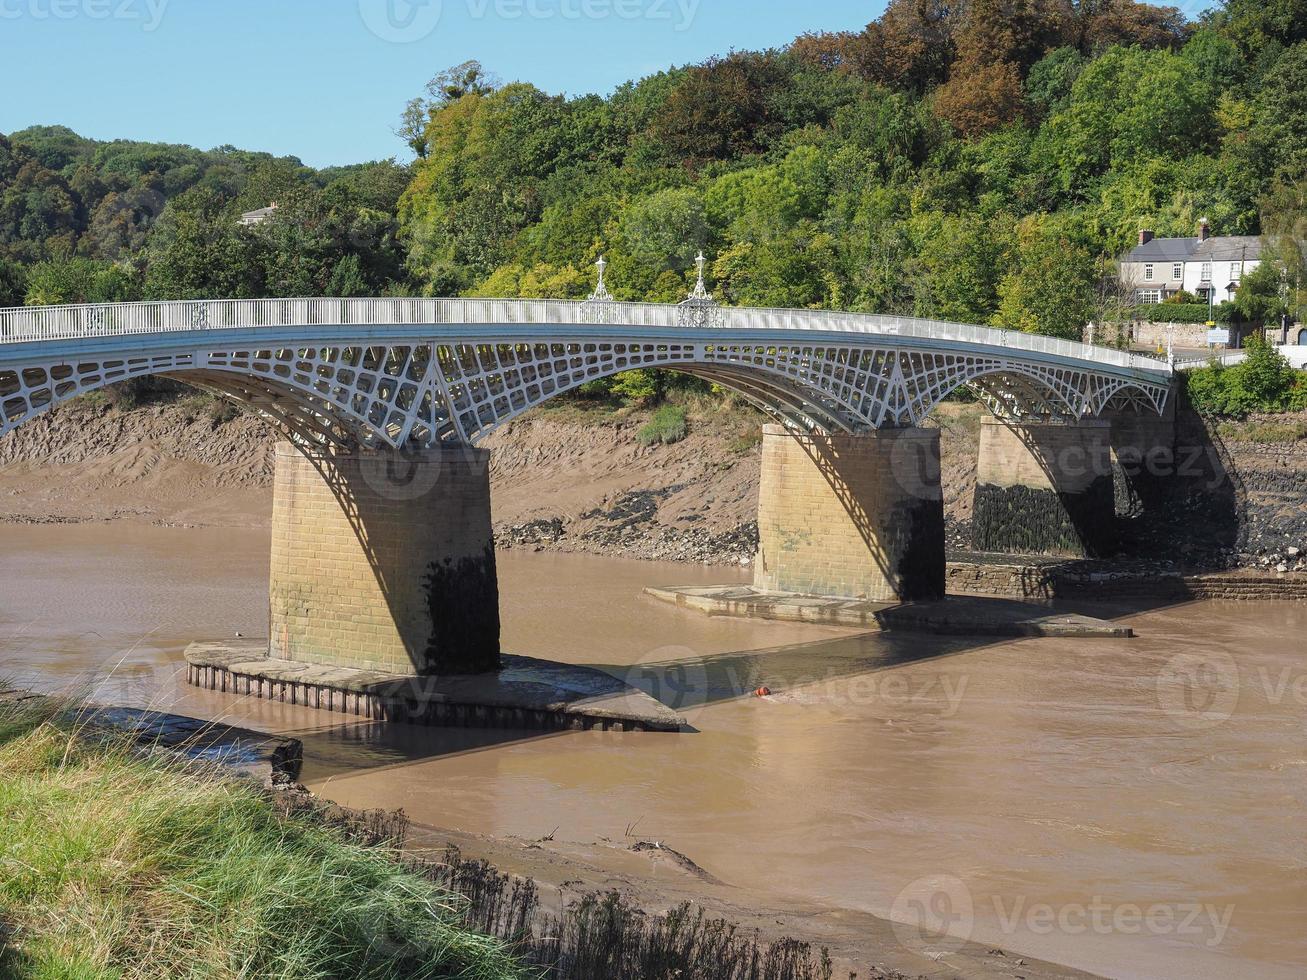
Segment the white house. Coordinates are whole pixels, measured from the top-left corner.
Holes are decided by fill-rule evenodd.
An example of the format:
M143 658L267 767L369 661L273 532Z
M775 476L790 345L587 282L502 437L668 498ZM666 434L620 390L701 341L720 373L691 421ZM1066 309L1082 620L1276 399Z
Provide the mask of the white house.
M270 206L244 213L238 219L239 224L245 226L255 226L260 224L272 217L278 208L278 205L274 202Z
M1233 298L1243 277L1261 263L1261 240L1255 236L1212 236L1209 221L1205 218L1200 220L1198 238L1155 238L1151 230L1140 230L1139 243L1120 262L1120 280L1132 293L1137 304L1157 304L1182 289L1196 296L1203 302L1211 301L1218 304Z

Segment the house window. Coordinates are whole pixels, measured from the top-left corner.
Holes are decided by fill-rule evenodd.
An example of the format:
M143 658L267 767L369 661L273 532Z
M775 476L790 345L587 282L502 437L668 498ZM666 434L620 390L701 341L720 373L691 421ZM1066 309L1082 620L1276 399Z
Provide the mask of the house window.
M1174 263L1173 266L1172 279L1175 281L1183 281L1183 263Z
M1239 265L1232 263L1231 266L1231 281L1237 285L1241 280L1242 270Z
M1154 280L1154 265L1150 263L1151 264L1145 264L1144 269L1144 280L1150 282Z
M1211 282L1212 280L1213 267L1211 262L1205 262L1202 264L1201 277L1201 281L1206 282Z
M1141 290L1139 294L1141 304L1149 305L1155 305L1161 302L1161 290Z

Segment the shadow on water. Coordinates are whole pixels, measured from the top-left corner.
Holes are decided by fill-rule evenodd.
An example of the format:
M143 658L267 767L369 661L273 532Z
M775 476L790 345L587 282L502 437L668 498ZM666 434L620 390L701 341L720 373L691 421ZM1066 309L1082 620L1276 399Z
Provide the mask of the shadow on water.
M777 694L813 685L839 683L855 677L891 671L909 665L948 660L959 655L1011 643L1019 638L940 635L894 631L850 634L805 643L695 657L621 664L591 664L622 680L695 722L697 710L748 697L764 686ZM419 764L433 759L465 756L526 742L570 737L573 733L502 729L434 728L359 720L327 725L292 733L304 743L306 761L315 780L364 771L375 772ZM1117 618L1175 604L1175 600L1121 600L1106 602L1056 602L1040 606L1050 612L1079 612L1104 618ZM624 740L623 744L656 746L665 737L693 737L697 729L689 726L681 736L613 733L589 736ZM996 603L1029 607L1035 604L996 599Z

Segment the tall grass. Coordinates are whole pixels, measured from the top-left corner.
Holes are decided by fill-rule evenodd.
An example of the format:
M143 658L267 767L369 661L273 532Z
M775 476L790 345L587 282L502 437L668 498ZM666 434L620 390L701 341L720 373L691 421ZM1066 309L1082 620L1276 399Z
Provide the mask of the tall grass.
M407 822L402 814L351 811L294 793L271 794L213 768L185 765L169 754L145 754L130 738L110 739L81 728L77 713L48 700L6 702L0 684L0 977L27 980L133 980L149 978L295 978L458 978L462 980L831 980L829 957L791 939L768 943L687 904L652 917L614 893L588 895L560 910L544 909L534 882L501 873L484 861L465 861L455 848L436 861L403 856Z
M517 978L525 974L504 943L466 928L464 899L425 876L405 867L387 849L367 846L312 815L285 814L254 784L138 753L128 745L78 736L74 719L0 704L0 976L18 978L363 978Z
M685 409L678 405L666 404L657 409L650 421L637 432L637 440L643 445L648 446L656 444L670 445L683 440L686 436L688 431L687 414Z

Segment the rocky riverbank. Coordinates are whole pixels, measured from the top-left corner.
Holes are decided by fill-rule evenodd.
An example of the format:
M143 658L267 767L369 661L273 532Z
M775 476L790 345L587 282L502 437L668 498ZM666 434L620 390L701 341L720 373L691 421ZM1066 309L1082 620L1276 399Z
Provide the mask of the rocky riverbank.
M489 442L496 538L498 547L717 564L750 564L756 551L761 416L744 406L704 399L688 405L689 434L674 445L643 446L636 436L649 412L574 401L556 402L496 432ZM59 523L132 519L167 525L264 526L270 521L274 433L253 415L234 413L207 396L165 391L131 407L102 397L79 400L0 438L0 522ZM1123 538L1133 556L1165 556L1170 566L1195 569L1254 568L1270 573L1307 569L1307 423L1306 413L1210 424L1189 414L1181 419L1179 463L1192 462L1190 476L1174 482L1165 502L1144 519L1127 521ZM934 422L942 428L944 498L950 550L961 554L970 548L970 521L981 406L949 403L941 407Z

